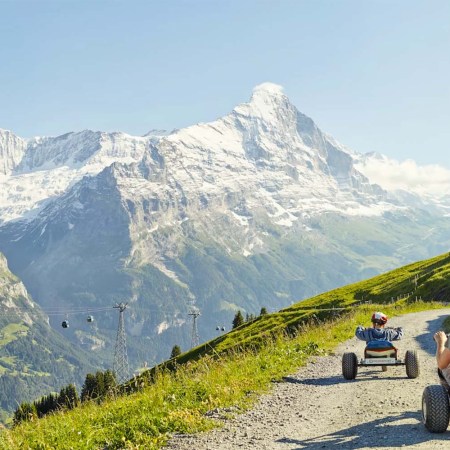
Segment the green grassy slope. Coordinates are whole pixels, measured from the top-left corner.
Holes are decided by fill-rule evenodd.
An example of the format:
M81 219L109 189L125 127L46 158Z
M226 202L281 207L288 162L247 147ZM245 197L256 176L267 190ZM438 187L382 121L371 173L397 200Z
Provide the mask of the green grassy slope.
M450 256L448 253L432 259L415 263L367 280L327 292L274 313L262 316L148 371L128 384L128 394L109 399L100 404L86 403L71 411L61 412L30 423L24 423L12 430L4 430L0 437L0 449L32 448L47 449L159 449L171 432L194 432L218 425L204 414L214 409L238 411L250 407L261 392L267 391L272 381L280 379L305 363L311 355L322 354L333 350L336 345L352 336L357 323L367 323L369 315L374 309L381 309L390 316L424 309L441 308L450 298Z
M244 325L179 356L176 360L177 363L183 363L205 354L221 353L228 350L245 346L258 346L266 341L266 337L285 331L292 331L314 318L321 320L338 316L347 313L357 306L362 306L372 303L386 305L385 309L393 304L398 305L410 304L422 299L426 301L450 302L450 252L431 259L411 264L375 277L321 294L293 305L278 312L259 317L252 322Z

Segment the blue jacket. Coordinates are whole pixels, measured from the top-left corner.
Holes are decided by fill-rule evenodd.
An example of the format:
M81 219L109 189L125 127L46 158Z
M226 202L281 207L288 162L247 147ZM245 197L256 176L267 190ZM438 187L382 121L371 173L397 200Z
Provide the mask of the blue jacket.
M370 328L365 328L361 325L356 328L355 334L358 339L368 342L375 340L385 340L389 341L402 339L403 334L403 330L401 327L397 328L388 328L384 329Z

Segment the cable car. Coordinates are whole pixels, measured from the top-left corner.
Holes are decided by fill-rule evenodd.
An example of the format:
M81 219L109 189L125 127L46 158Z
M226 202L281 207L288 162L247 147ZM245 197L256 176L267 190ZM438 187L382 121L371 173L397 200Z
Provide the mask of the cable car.
M86 320L88 320L86 321L90 323L94 322L94 317L92 315L88 315Z
M69 326L69 321L67 320L63 320L62 323L62 327L64 328L68 328Z

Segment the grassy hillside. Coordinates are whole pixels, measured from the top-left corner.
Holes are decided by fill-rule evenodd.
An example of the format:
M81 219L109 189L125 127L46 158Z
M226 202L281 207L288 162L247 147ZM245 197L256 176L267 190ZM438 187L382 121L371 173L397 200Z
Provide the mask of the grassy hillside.
M440 256L424 261L417 262L369 279L333 290L295 304L276 313L258 317L252 322L244 325L198 347L182 355L176 359L176 363L184 363L205 354L222 353L231 349L247 347L258 347L270 337L285 332L296 335L296 330L312 320L326 320L349 314L356 307L363 307L372 303L387 311L388 306L398 307L412 304L419 300L439 302L450 302L450 252ZM369 311L375 306L369 306Z
M0 437L0 449L36 448L43 449L123 449L159 449L171 432L195 432L219 425L207 413L213 410L223 415L233 414L251 406L258 396L270 388L271 382L280 379L305 363L310 356L331 352L337 344L351 337L357 323L367 323L371 312L379 308L391 316L425 309L442 308L444 302L450 301L450 255L448 254L409 265L376 277L331 291L291 306L276 313L261 316L228 333L187 352L144 373L126 386L127 395L115 395L101 402L87 402L71 411L62 411L45 418L22 424L11 430L4 430Z

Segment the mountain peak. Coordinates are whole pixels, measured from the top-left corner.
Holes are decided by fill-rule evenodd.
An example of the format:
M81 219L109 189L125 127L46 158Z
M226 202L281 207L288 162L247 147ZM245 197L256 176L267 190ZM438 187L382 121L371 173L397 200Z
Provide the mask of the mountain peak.
M284 88L280 85L270 82L264 82L254 87L253 94L252 98L257 96L270 97L278 97L282 96L285 97Z
M284 116L284 119L289 116L294 117L292 113L295 109L283 91L283 87L277 84L269 82L265 82L254 87L250 101L237 106L234 110L235 113L249 117L253 117L274 123L279 122ZM281 110L283 110L283 114L279 114Z
M254 109L262 112L275 109L279 109L281 107L285 107L290 104L288 97L283 93L283 87L274 83L269 82L265 82L256 86L253 90L249 105Z

